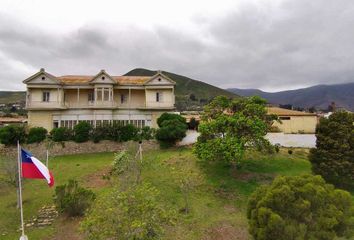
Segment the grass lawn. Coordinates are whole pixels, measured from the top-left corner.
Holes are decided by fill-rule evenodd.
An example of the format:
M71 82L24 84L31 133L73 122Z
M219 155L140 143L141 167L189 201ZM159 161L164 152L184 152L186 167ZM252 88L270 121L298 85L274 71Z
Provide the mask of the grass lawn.
M285 150L273 155L266 155L252 152L248 153L240 169L231 171L229 167L222 164L206 164L197 160L190 148L176 148L176 149L145 152L142 176L143 181L149 182L159 190L161 195L159 199L164 206L176 210L177 214L176 224L166 229L164 239L248 239L246 212L247 197L261 184L267 184L277 175L296 175L304 173L310 173L310 164L307 159L307 150L295 149L293 154L289 155ZM112 153L81 155L57 157L50 164L58 185L64 183L70 178L75 178L87 186L91 185L89 176L96 173L109 166L114 158ZM0 217L0 234L7 232L5 236L0 235L0 239L17 239L20 234L15 232L19 225L19 213L16 207L16 194L15 189L1 189L0 206L2 213ZM52 203L52 197L54 190L47 187L43 181L33 180L27 180L24 187L24 196L25 220L33 217L41 206ZM179 188L178 173L187 173L192 172L198 177L197 187L191 192L189 197L190 213L186 214L180 211L184 206L183 196ZM30 239L49 239L43 237L49 234L53 234L58 231L59 220L52 227L27 231ZM91 187L99 194L110 189L110 185L101 185L94 182Z
M103 168L112 162L113 154L111 153L101 153L97 154L87 154L55 157L50 163L50 168L53 173L55 180L55 185L60 185L66 183L67 179L74 178L83 183L87 181L87 176ZM19 239L20 233L15 231L20 228L20 215L19 211L16 207L16 189L7 187L0 186L0 207L1 211L0 218L0 239L8 240ZM37 211L43 206L53 204L52 197L54 193L54 188L49 188L44 180L37 180L27 179L24 181L23 192L23 197L24 217L25 221L30 219L37 214ZM29 239L43 239L54 232L54 227L47 227L41 229L35 228L26 230L26 235L28 235ZM96 191L100 191L100 189L95 188Z

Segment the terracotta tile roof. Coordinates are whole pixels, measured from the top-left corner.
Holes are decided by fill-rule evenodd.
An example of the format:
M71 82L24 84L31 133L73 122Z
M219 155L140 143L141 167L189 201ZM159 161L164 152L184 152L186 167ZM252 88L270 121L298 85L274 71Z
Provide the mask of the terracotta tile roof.
M127 85L142 85L152 77L148 76L111 76L118 84ZM57 77L62 83L67 84L82 84L89 83L94 77L95 76L79 75L67 75L63 76Z
M26 119L27 118L22 118L6 117L0 117L0 123L21 123L25 121Z
M112 78L116 80L119 84L125 85L132 84L141 85L143 84L150 79L152 78L148 76L113 76Z
M274 114L280 116L316 116L316 114L292 110L276 107L269 107L267 108L268 114Z

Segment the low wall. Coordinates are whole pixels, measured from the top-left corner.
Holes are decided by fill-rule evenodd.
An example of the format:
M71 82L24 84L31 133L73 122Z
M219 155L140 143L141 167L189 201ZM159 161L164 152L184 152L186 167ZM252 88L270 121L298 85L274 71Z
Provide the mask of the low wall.
M107 141L105 140L98 143L89 142L79 143L68 141L61 143L54 143L53 147L49 150L51 158L53 156L67 155L87 153L110 152L115 152L130 148L137 148L138 144L137 142L121 142ZM22 147L31 152L35 156L41 159L45 159L46 155L46 144L42 142L42 143L27 144L23 144ZM17 152L17 147L15 146L6 147L2 144L0 147L0 155L11 156L16 156ZM149 150L160 149L158 144L154 139L149 141L143 141L143 151Z

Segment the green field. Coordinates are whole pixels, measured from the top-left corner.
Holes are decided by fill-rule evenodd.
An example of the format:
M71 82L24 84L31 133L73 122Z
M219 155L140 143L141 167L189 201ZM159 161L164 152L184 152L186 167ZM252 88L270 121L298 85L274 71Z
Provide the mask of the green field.
M229 167L222 164L206 164L197 160L190 148L177 148L170 150L163 150L146 152L144 156L144 164L142 174L142 179L154 185L161 193L160 200L163 205L178 212L176 224L165 230L165 239L248 239L247 222L245 213L248 196L261 184L267 184L277 175L295 175L305 173L310 173L310 164L307 159L307 150L295 150L291 156L284 150L277 154L267 155L252 152L248 154L240 169L231 171ZM84 185L91 188L98 194L110 190L113 185L103 182L102 176L109 167L113 159L113 153L101 153L99 154L87 154L57 157L52 160L50 165L55 177L56 185L65 183L69 178L74 178ZM16 189L1 185L0 207L1 211L0 220L0 239L18 239L19 233L15 231L19 226L19 212L16 208ZM48 188L43 180L26 180L24 186L24 201L25 219L29 219L36 215L39 208L46 204L52 204L53 188ZM190 195L191 212L187 214L179 211L183 206L183 196L180 191L176 177L176 170L183 171L193 171L201 178L198 185ZM57 235L63 221L59 219L53 226L41 229L31 229L26 232L31 239L52 239Z

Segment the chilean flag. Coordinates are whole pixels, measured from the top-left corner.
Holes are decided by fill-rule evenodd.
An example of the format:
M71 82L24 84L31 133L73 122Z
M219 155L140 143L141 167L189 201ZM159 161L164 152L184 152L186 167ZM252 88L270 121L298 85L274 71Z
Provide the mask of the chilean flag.
M31 154L31 153L21 148L22 176L23 178L42 179L46 179L48 183L48 184L51 188L54 184L54 179L51 173L45 165Z

